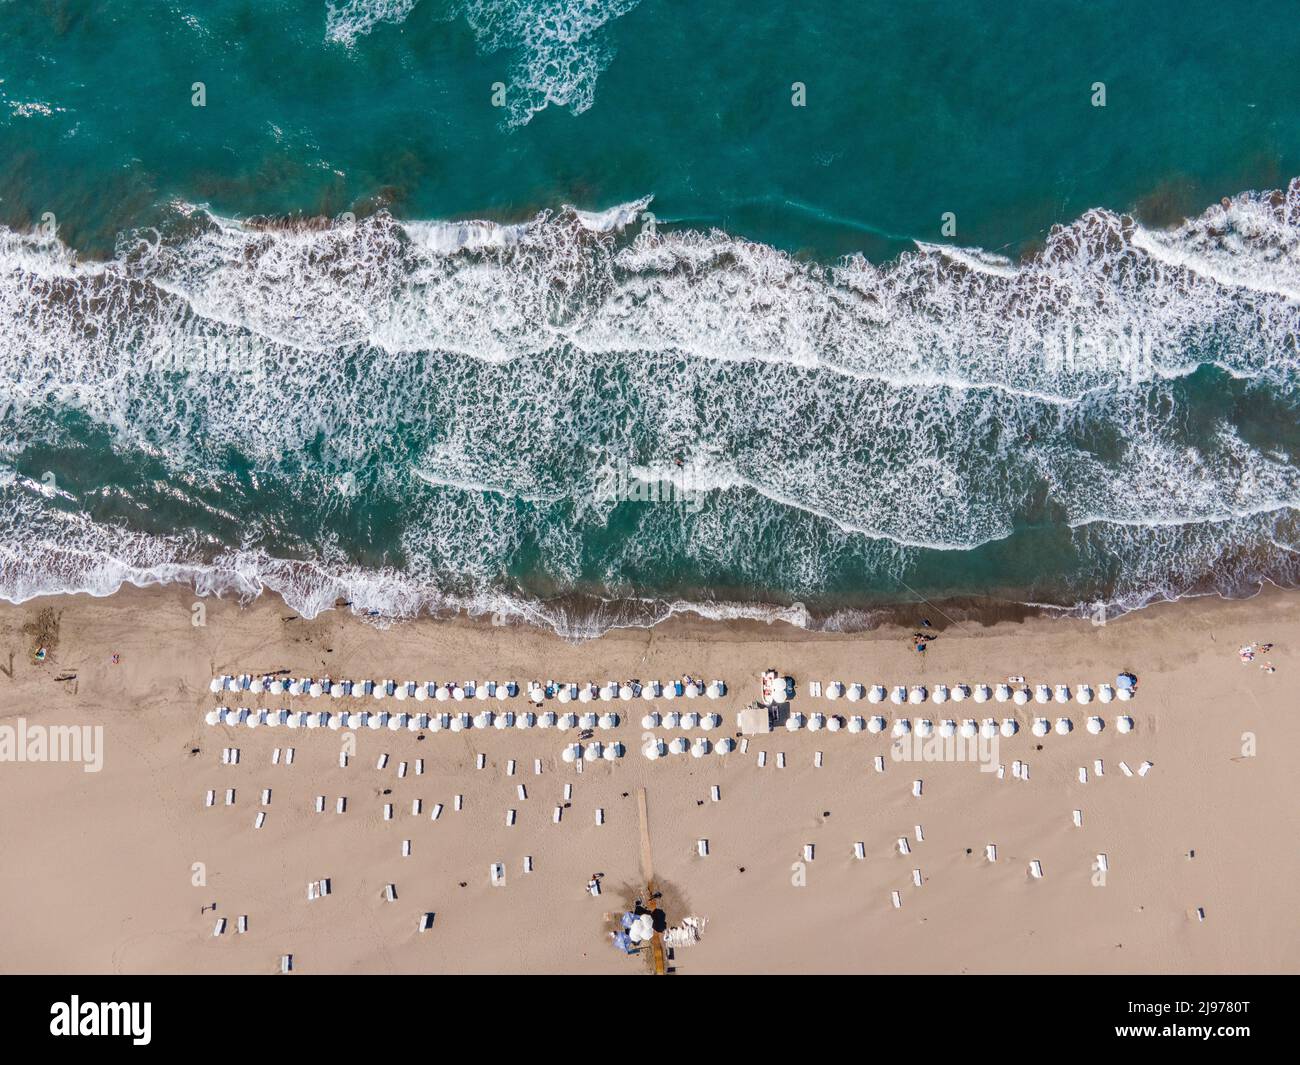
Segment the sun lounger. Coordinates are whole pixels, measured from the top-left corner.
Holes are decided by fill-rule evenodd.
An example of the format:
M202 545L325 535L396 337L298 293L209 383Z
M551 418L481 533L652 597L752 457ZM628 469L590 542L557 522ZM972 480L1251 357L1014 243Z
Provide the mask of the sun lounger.
M217 919L214 926L213 937L216 937L224 934L227 924L227 919L223 917Z
M710 793L711 801L716 802L720 801L720 788L716 785L712 785Z
M347 753L341 751L339 757L339 768L347 768L349 759Z
M319 897L318 884L314 881L307 883L306 895L307 901L313 901Z
M708 839L701 838L697 840L697 854L701 857L707 857L709 853Z
M454 805L453 807L456 812L460 812L463 808L463 794L456 794L454 797Z
M923 788L923 784L922 780L918 779L913 781L912 790L912 795L915 797L921 797Z
M397 899L395 884L390 883L386 885L384 892L384 896L387 902L395 902Z
M423 775L424 771L424 760L421 758L415 760L415 774L418 776Z
M517 786L517 796L520 801L525 801L527 797L526 788L522 783Z
M885 764L883 755L876 755L874 759L874 767L876 772L883 773L885 769Z
M865 860L865 846L864 842L855 842L854 847L854 857L858 860Z
M599 826L605 824L605 812L603 808L597 808L595 812L595 823Z
M1078 782L1086 785L1088 777L1086 768L1082 767L1079 767L1077 772L1078 778Z
M553 823L558 824L561 822L563 809L560 805L554 806L553 817Z
M273 765L278 765L281 760L281 748L277 747L273 749L271 761Z
M912 869L912 877L914 886L919 888L923 882L921 871L918 869Z
M412 799L411 810L411 815L419 815L422 811L422 799L418 798Z
M489 871L491 884L495 887L503 886L505 879L505 869L503 863L498 862L490 864Z
M516 816L516 811L513 809L506 810L505 823L507 827L511 827L515 824Z
M1099 777L1104 775L1104 767L1103 760L1099 759L1094 760L1094 775Z
M393 806L390 802L383 805L383 818L386 822L392 820L393 816Z
M325 796L319 794L315 799L315 813L323 813L325 805Z
M1153 764L1149 761L1143 761L1137 772L1140 777L1145 777L1153 766Z
M507 761L507 775L511 776L515 775L516 769L516 762L513 758Z
M786 766L786 760L784 752L777 752L777 758L776 765L778 769L784 769Z
M1041 864L1038 860L1033 860L1030 862L1029 869L1030 875L1034 878L1042 878L1043 874Z
M1082 826L1082 811L1076 808L1072 813L1072 819L1075 826L1081 828Z
M286 749L284 759L286 765L292 765L294 760L295 748L291 747Z
M228 806L233 805L235 801L235 796L236 792L234 788L226 789L225 798L225 804Z
M424 912L419 919L418 927L420 932L426 932L432 929L434 924L434 913L430 912Z
M1005 779L1005 765L1000 763L996 771L996 777L999 781Z
M910 844L907 837L898 837L897 841L897 845L900 855L907 855L911 853Z
M917 842L924 842L924 837L922 827L921 825L915 825L915 837Z
M255 818L254 825L255 829L260 829L265 823L266 819L266 815L264 811L259 811Z
M525 856L523 860L523 873L531 873L533 870L533 860L532 856Z
M411 840L407 839L402 841L401 853L403 857L407 857L411 856Z
M572 783L565 783L563 793L564 801L568 802L572 800L573 794L573 787Z
M985 852L986 859L990 862L996 862L997 858L997 850L996 845L991 843L986 845Z
M443 809L443 804L436 803L431 813L431 820L435 821L438 820Z
M1123 760L1119 764L1121 770L1126 777L1132 777L1133 775L1131 770Z
M1108 871L1108 862L1107 855L1103 853L1097 853L1095 862L1097 871L1106 872Z
M406 761L400 761L397 771L397 775L399 779L403 779L406 777L408 764Z
M541 759L534 759L534 771L535 775L542 775L542 763Z
M765 751L759 751L757 759L757 764L758 768L764 768L766 765L767 757Z
M346 812L346 807L347 801L346 797L339 796L336 801L336 814L342 814Z
M280 963L280 971L283 973L291 972L293 967L293 957L290 953L285 955L281 956Z
M823 754L820 750L814 753L814 768L822 768L823 764Z
M330 878L322 878L318 883L320 896L328 896L331 892L331 882Z
M901 895L899 891L895 890L891 892L891 900L894 908L901 908Z
M247 915L240 915L237 921L237 934L242 934L247 932L248 926L248 919Z
M205 806L210 807L214 806L215 802L215 790L207 790L205 798Z
M261 804L264 806L269 805L271 798L271 788L266 788L262 790L261 799Z
M388 754L384 753L379 756L376 767L379 771L385 769L388 763L389 758Z

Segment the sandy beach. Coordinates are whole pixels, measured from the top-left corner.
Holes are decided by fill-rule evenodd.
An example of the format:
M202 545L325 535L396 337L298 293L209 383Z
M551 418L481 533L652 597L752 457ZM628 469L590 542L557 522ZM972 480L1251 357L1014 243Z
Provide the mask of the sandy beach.
M636 795L645 789L650 860L670 926L690 914L707 921L700 942L671 952L674 973L899 972L1295 972L1300 945L1292 910L1300 866L1294 758L1299 746L1300 596L1271 590L1249 601L1195 600L1150 608L1105 624L1045 619L941 627L922 657L900 629L841 636L804 633L786 626L682 621L573 644L532 628L427 620L380 628L338 609L307 622L268 596L243 607L173 588L125 591L110 598L63 597L0 607L0 726L102 726L102 765L0 761L0 934L5 972L274 973L287 953L296 972L524 972L645 974L650 961L614 950L605 921L642 893L646 877ZM560 755L577 734L537 729L423 733L360 730L347 768L338 765L345 732L208 726L203 715L224 700L208 691L213 675L251 673L384 680L668 680L686 674L728 682L727 697L694 705L723 715L711 737L735 736L736 711L758 695L758 674L772 666L796 679L795 712L948 718L1018 717L1022 730L999 744L1003 778L970 762L897 762L888 734L776 731L726 756L642 758L644 702L627 703L615 737L629 748L623 760L571 766ZM853 705L809 695L809 683L994 684L1020 674L1030 683L1102 684L1127 668L1140 677L1138 697L1108 705ZM254 704L337 710L354 701L261 696ZM1072 734L1033 737L1029 725L1037 715L1072 718ZM1236 652L1249 643L1275 645L1246 665ZM330 895L308 901L307 882L329 878ZM1083 727L1094 712L1108 723L1099 736ZM1125 736L1113 724L1123 711L1136 726ZM599 898L585 890L592 873L603 873ZM488 870L499 861L506 880L494 888ZM1014 761L1029 763L1029 779L1012 778ZM239 748L239 764L222 764L224 748ZM435 914L432 930L416 929L422 913ZM526 709L523 697L491 708Z

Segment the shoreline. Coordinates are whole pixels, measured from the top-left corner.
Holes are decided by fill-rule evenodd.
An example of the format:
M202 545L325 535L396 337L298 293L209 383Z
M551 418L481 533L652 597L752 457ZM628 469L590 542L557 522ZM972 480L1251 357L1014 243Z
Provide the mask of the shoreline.
M12 972L268 972L289 952L298 972L488 972L643 973L644 965L609 946L606 916L641 893L637 792L646 789L655 875L674 925L689 914L707 919L700 942L673 952L669 968L690 972L1279 972L1300 969L1300 944L1287 915L1295 876L1292 754L1300 740L1292 693L1300 658L1300 595L1274 589L1249 601L1200 600L1155 606L1104 625L1045 618L943 629L922 658L909 648L906 628L844 635L680 618L653 630L618 630L579 644L524 626L425 619L379 629L343 612L289 621L273 599L242 607L173 587L0 605L0 666L14 653L13 677L0 677L0 724L102 726L103 771L68 764L0 763L0 821L12 858L0 871L0 933L9 945L3 967ZM1032 763L1030 780L1000 779L969 764L897 764L885 735L775 731L724 757L643 759L640 700L616 733L627 757L577 768L559 757L576 735L536 729L417 735L359 730L350 766L337 764L344 732L205 726L212 675L243 672L382 679L605 680L693 675L727 680L731 692L708 707L724 718L713 739L735 734L735 711L755 697L758 671L772 665L796 677L795 711L947 717L1007 715L1011 704L850 707L810 695L811 680L895 684L994 683L1018 673L1033 681L1098 684L1129 668L1140 676L1140 696L1128 703L1014 708L1026 721L1037 710L1074 719L1072 735L1007 739L1000 760ZM42 664L30 660L31 624L50 609L58 618L58 641ZM1236 660L1242 642L1271 641L1274 675ZM247 914L250 931L213 937L213 903L232 927ZM305 883L330 877L331 897L306 901ZM1106 774L1080 785L1075 769L1103 759ZM1112 725L1095 737L1082 727L1094 707ZM1149 776L1124 778L1119 761L1154 763ZM1109 882L1097 889L1094 855L1108 855ZM574 789L560 824L551 821L565 783ZM296 748L293 765L271 764L273 748ZM395 767L419 757L426 772L397 777ZM600 899L583 887L594 870L605 874ZM1127 737L1112 726L1121 709L1136 723ZM1242 757L1242 734L1258 736L1258 753ZM500 861L506 883L494 889L487 872ZM905 857L894 844L924 826ZM222 764L222 749L240 748L238 765ZM436 914L429 933L415 929L423 912ZM997 863L982 860L986 844L997 844ZM308 710L320 701L283 698Z

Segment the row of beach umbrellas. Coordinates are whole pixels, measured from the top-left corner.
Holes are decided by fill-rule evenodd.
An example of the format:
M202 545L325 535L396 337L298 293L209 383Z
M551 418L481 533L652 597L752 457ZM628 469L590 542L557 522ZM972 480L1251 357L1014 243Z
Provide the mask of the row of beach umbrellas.
M412 681L332 680L328 678L285 678L247 675L238 676L224 675L212 678L209 689L215 694L225 691L240 693L340 698L344 697L425 701L506 699L517 697L521 689L514 681L469 681L462 684ZM526 694L536 705L553 698L560 702L629 701L638 697L645 700L706 697L717 700L727 693L726 682L715 680L706 685L703 681L685 678L669 682L609 681L602 685L594 683L531 683Z
M865 731L878 735L889 726L881 715L865 719L856 715L846 720L836 715L826 716L816 712L808 717L796 712L785 720L786 729L792 732L802 730L838 732L843 728L852 733ZM1021 725L1013 718L1005 718L999 723L995 718L985 718L981 724L968 717L959 724L953 719L941 720L937 733L945 738L959 734L969 739L979 735L989 738L999 734L1005 737L1015 736ZM934 722L925 718L917 718L914 722L905 717L893 721L892 736L899 737L915 733L923 738L935 734ZM1032 729L1035 736L1044 736L1054 729L1049 718L1035 718ZM1087 720L1087 731L1094 735L1101 733L1106 726L1103 717L1093 716ZM1068 717L1059 717L1054 727L1056 734L1065 735L1073 731L1073 722ZM1131 732L1134 726L1130 716L1118 715L1115 724L1117 731L1123 734Z
M338 713L218 707L205 714L207 724L300 728L359 729L363 728L436 732L442 730L456 732L469 729L550 728L613 729L620 725L619 715L613 713L563 714L504 711L499 714L484 710L474 715L467 713L399 713L356 711L343 711Z
M656 760L668 755L683 755L689 752L694 758L701 758L711 752L720 755L726 755L735 749L735 742L729 737L720 738L715 743L704 737L698 737L692 742L680 736L666 742L656 737L651 737L650 742L642 747L642 752L647 759Z
M1086 705L1096 699L1103 703L1132 699L1136 691L1135 684L1123 682L1132 675L1122 674L1117 685L1102 683L1096 689L1085 683L1073 689L1067 684L1037 684L1032 692L1027 685L1013 686L1005 682L992 686L985 684L936 685L932 691L923 685L904 686L897 685L887 692L884 685L877 684L868 688L861 684L846 685L835 680L825 687L825 697L833 701L844 698L851 703L864 699L876 705L888 698L894 704L917 704L929 701L942 704L949 701L960 702L969 699L979 704L992 700L1025 705L1032 700L1040 704L1077 702Z

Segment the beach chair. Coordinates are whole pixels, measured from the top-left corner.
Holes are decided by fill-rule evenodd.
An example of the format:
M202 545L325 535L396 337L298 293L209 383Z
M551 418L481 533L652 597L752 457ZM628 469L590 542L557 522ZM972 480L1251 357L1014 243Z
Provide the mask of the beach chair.
M255 818L254 826L256 830L264 826L266 819L266 813L263 811L259 811Z
M283 973L288 973L292 971L293 967L293 957L290 953L285 955L281 956L280 965L280 971Z
M226 918L222 917L215 922L213 933L213 938L224 934L227 924Z

